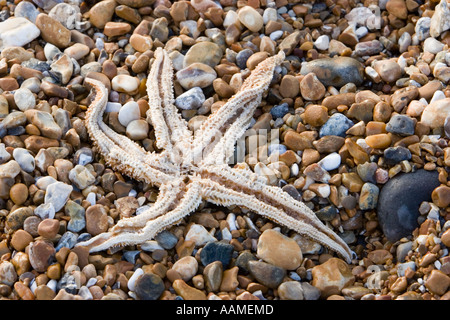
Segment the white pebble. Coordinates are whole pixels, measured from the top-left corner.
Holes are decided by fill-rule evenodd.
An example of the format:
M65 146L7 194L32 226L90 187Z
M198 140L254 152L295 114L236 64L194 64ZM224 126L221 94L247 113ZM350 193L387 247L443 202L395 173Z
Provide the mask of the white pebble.
M295 163L293 164L292 165L290 169L291 173L291 176L296 177L299 173L299 167L297 163Z
M88 286L88 288L96 284L98 280L96 279L98 278L91 278L87 281L86 286L87 288Z
M281 38L283 34L283 31L282 30L278 30L273 32L269 35L269 36L271 40L275 41Z
M433 102L443 99L447 98L446 97L443 91L439 90L435 91L430 101L430 105Z
M30 172L34 170L35 166L35 162L34 157L30 154L28 150L23 148L15 148L13 152L13 156L23 171Z
M120 110L118 116L118 120L125 128L132 121L141 119L140 118L140 112L139 105L134 101L130 101L126 103L125 103Z
M145 273L144 272L141 268L139 268L135 270L135 271L128 281L127 285L129 290L132 291L136 290L135 289L135 283L139 276L140 276Z
M91 192L87 195L86 200L92 204L90 205L95 205L96 203L96 194L93 192Z
M328 36L326 35L322 35L318 37L314 43L314 45L317 49L322 50L327 50L329 46L329 41L330 41Z
M27 88L21 88L17 90L16 90L14 94L14 101L19 109L22 111L27 111L25 110L33 109L36 105L36 100L33 93Z
M227 222L229 227L230 231L237 230L236 223L236 217L234 213L229 213L226 219Z
M224 240L231 241L232 239L232 235L228 228L225 228L221 230L222 238Z
M335 152L328 155L319 161L318 164L324 169L328 171L330 171L338 168L341 163L341 156L337 153Z

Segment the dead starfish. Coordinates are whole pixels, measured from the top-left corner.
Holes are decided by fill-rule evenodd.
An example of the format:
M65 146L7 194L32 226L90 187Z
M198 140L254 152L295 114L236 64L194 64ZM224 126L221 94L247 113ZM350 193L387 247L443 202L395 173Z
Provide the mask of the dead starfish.
M102 117L106 107L108 94L107 90L101 82L90 79L85 80L96 90L96 96L86 113L86 126L91 139L109 166L130 177L159 187L160 192L153 206L136 216L122 219L107 232L98 235L77 245L87 246L91 252L104 250L114 246L139 244L152 239L161 231L179 222L185 217L196 210L203 200L221 206L237 205L257 213L333 250L350 262L352 257L352 252L343 240L321 222L305 204L294 199L278 187L268 185L266 179L253 172L244 166L237 165L232 169L227 163L229 156L233 154L236 141L242 136L249 125L255 110L261 102L262 96L269 86L276 66L284 60L285 55L282 51L278 54L263 61L255 68L244 82L239 91L218 110L209 116L194 135L188 128L187 123L178 112L173 103L172 83L173 73L171 61L166 51L158 47L147 81L149 108L147 112L147 121L151 123L155 131L157 147L164 151L158 153L154 152L150 153L128 138L115 132L103 122Z

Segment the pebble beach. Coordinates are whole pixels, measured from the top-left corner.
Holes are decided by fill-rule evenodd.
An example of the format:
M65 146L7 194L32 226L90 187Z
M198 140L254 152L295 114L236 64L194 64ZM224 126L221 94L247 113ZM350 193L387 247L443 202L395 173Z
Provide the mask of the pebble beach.
M0 0L0 300L450 300L450 0L117 0ZM138 215L155 203L160 189L112 169L94 146L85 125L86 111L96 95L84 79L99 80L109 91L104 121L110 129L138 143L145 151L159 152L152 123L145 115L150 106L145 84L158 47L169 53L174 71L174 104L192 132L232 97L259 63L283 50L286 58L275 70L271 84L263 97L244 136L243 158L230 166L244 165L311 209L323 223L341 237L354 253L350 263L329 249L240 206L219 207L204 201L195 212L142 244L116 247L96 253L76 244L107 231L121 219Z

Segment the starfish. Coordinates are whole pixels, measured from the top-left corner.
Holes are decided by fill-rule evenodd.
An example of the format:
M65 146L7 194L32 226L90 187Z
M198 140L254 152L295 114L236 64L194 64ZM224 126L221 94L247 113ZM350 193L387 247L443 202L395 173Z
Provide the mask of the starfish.
M180 222L188 215L196 210L203 201L222 206L236 205L256 213L290 229L334 251L350 263L353 253L342 239L316 217L315 213L303 203L296 200L278 187L269 185L265 177L257 175L244 165L236 165L232 168L228 163L229 157L233 155L235 144L249 126L254 112L260 103L263 95L270 85L275 68L284 60L285 55L283 51L261 62L244 81L238 92L205 120L195 134L188 128L186 120L180 115L174 103L172 83L173 70L170 58L164 49L158 48L155 52L155 58L147 79L147 90L149 106L147 113L147 121L152 124L155 131L156 145L162 152L149 152L127 137L117 133L105 124L102 119L108 100L108 91L101 82L88 78L84 80L95 90L95 98L87 110L85 121L88 132L93 143L110 167L134 179L145 182L159 188L159 194L155 203L136 216L121 219L109 230L77 245L89 247L90 252L102 251L115 246L138 245L152 239L161 231Z

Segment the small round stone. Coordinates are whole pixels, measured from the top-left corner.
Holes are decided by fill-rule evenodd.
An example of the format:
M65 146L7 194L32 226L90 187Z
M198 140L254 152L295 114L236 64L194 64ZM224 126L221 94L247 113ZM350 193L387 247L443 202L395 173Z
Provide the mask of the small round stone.
M127 127L126 128L126 134L130 139L135 140L142 140L148 138L149 126L147 122L147 121L140 119L138 120L134 120L128 123Z
M27 232L23 230L17 230L13 235L11 239L11 244L17 251L21 251L25 249L25 248L29 243L33 241L33 237Z
M136 281L134 290L139 300L157 300L161 295L165 289L164 283L160 277L154 274L146 273L138 277Z
M27 199L29 194L28 189L26 185L22 183L18 183L11 187L10 192L10 198L16 205L20 205L24 203Z
M122 126L127 127L129 123L135 120L139 120L140 118L140 111L138 103L134 101L130 101L126 103L120 108L118 119L119 121Z

